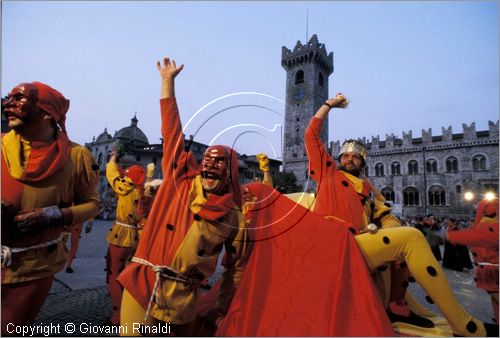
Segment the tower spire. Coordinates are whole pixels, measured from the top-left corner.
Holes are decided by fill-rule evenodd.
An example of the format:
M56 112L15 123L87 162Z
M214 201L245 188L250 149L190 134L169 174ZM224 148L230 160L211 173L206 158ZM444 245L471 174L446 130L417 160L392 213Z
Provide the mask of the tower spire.
M308 39L308 8L306 11L306 38L305 42L307 45Z

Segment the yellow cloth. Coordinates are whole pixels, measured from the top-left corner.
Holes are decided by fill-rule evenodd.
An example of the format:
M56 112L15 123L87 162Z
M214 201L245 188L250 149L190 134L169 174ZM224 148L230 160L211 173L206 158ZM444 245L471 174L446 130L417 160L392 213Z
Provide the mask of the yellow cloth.
M365 212L364 215L365 225L375 222L383 228L393 227L402 225L400 222L395 216L391 214L391 208L385 204L386 201L382 194L375 188L367 178L359 178L343 171L344 174L349 180L357 193L361 193L366 185L370 185L374 198L371 199L371 203L364 203Z
M313 207L315 202L315 196L309 193L301 192L297 192L299 193L293 193L285 194L285 196L289 198L295 202L307 208L312 210Z
M109 162L106 167L106 177L117 197L116 219L107 237L107 243L122 247L129 247L136 248L139 240L139 235L136 226L140 218L137 212L137 208L140 196L138 190L129 178L120 174L117 164L113 162ZM135 227L135 228L124 226L118 223L126 224Z
M26 159L28 159L32 148L29 142L21 138L20 134L9 132L2 138L2 151L5 161L9 168L11 176L15 179L20 179L24 171L26 163Z

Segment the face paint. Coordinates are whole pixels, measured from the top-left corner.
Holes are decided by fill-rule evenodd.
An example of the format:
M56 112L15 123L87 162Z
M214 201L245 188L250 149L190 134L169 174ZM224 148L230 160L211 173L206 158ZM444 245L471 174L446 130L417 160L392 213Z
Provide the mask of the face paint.
M19 128L32 123L37 123L38 119L41 119L42 114L36 105L38 94L37 88L32 84L25 83L17 86L9 93L6 100L2 102L2 112L6 115L8 122L8 126L13 129Z
M211 146L206 151L203 159L201 163L201 172L203 189L208 192L211 192L216 194L222 192L226 187L229 181L229 155L224 146Z

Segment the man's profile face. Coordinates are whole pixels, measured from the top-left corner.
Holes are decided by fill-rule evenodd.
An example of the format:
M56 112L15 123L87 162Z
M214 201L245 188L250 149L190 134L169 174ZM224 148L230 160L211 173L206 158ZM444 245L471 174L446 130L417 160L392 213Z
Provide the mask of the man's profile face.
M201 163L202 186L205 191L216 193L220 192L227 186L229 178L228 161L228 154L223 146L210 146L207 150Z
M340 160L340 170L342 170L351 174L355 176L359 176L361 172L362 168L363 161L362 156L356 153L348 152L341 155Z
M23 83L13 88L11 92L8 95L6 100L2 104L2 110L6 115L8 122L8 126L14 130L22 128L23 126L38 122L38 119L42 119L42 112L36 105L38 97L38 90L33 84Z

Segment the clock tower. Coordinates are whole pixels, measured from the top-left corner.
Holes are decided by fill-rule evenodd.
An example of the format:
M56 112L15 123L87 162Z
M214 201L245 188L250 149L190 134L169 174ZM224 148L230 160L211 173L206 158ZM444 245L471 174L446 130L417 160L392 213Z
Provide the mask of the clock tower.
M285 128L283 150L283 158L284 170L293 172L297 178L297 183L304 187L308 178L308 163L304 140L305 129L315 113L323 103L329 98L328 83L329 76L333 73L333 52L328 54L324 44L319 43L317 36L313 35L307 44L303 45L298 40L292 52L283 45L281 63L286 72L286 89ZM321 134L322 141L328 144L328 121L326 118Z

